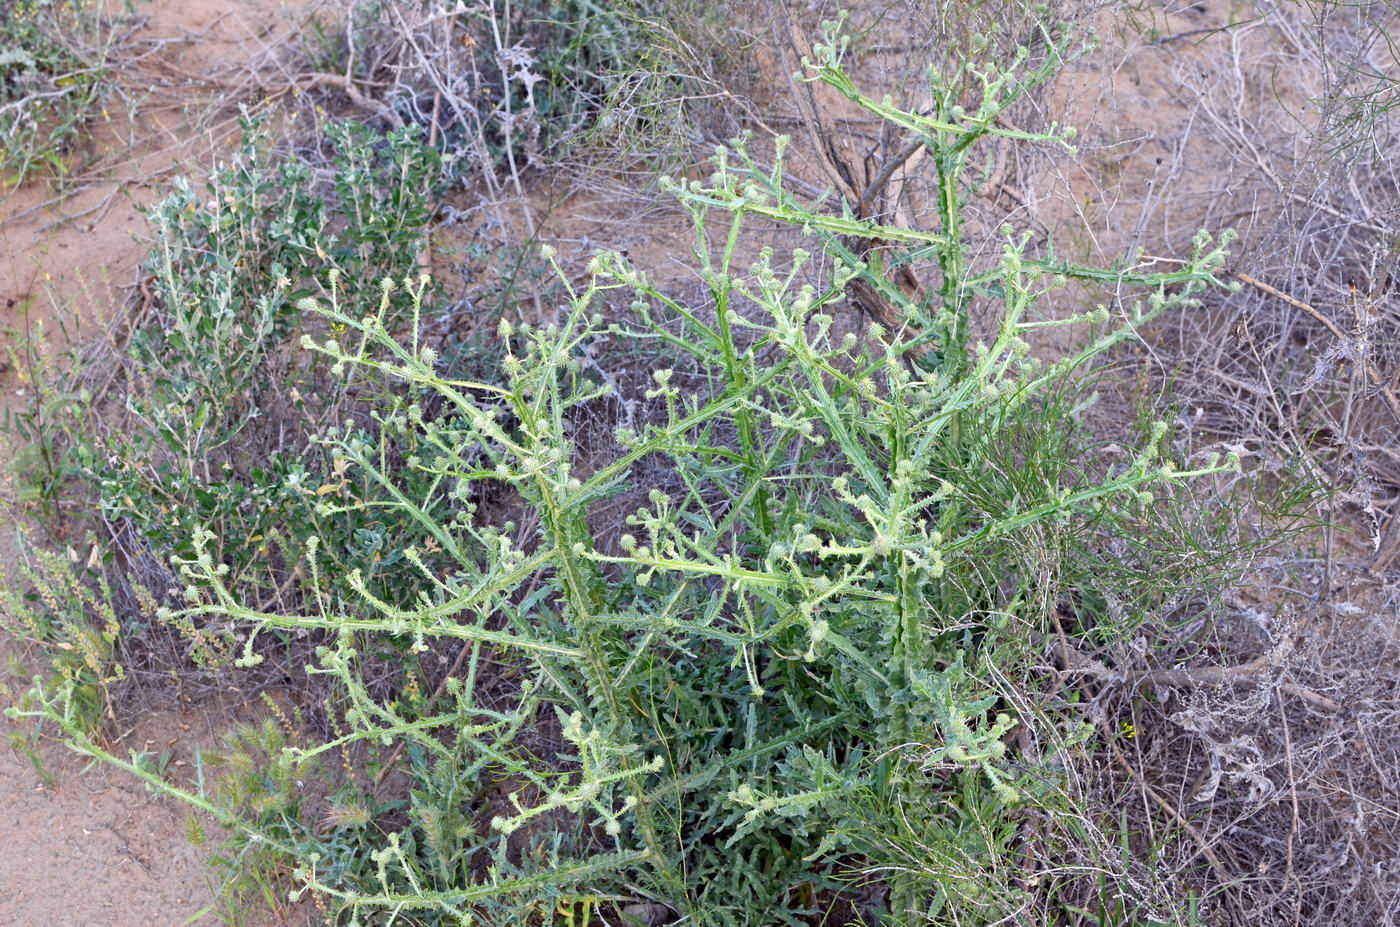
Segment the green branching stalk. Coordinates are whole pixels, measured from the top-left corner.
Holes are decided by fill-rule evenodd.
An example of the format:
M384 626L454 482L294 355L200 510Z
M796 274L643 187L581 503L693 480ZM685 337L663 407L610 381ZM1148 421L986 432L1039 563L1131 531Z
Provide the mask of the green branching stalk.
M840 68L843 41L833 25L809 75L926 144L939 174L939 230L899 229L815 210L781 187L781 166L760 172L741 141L717 153L710 179L669 186L695 218L698 265L709 290L703 305L686 305L615 254L601 253L552 325L500 324L496 369L470 374L450 366L402 323L430 313L434 290L423 278L385 279L366 297L335 275L296 305L313 322L302 347L335 378L382 385L373 414L322 428L314 441L341 479L317 490L317 519L369 516L411 542L378 553L400 569L344 568L346 539L319 532L303 546L295 608L248 603L211 532L198 529L175 559L186 601L160 614L178 628L222 627L241 664L257 664L279 635L313 635L320 645L308 672L333 680L347 729L319 743L278 747L283 773L361 748L411 781L408 823L377 831L378 797L345 784L329 830L303 819L299 799L287 798L240 833L273 833L303 883L348 923L522 923L555 906L572 885L660 907L693 925L796 923L839 896L887 924L998 922L1012 914L1017 893L1004 876L1021 811L1065 803L1062 764L1017 750L1008 733L1033 724L1045 743L1079 743L1085 720L1062 693L1030 714L1007 696L1002 680L1040 665L1032 641L1056 633L1056 598L1147 600L1157 580L1084 568L1054 587L1034 558L1041 548L1087 564L1120 539L1156 530L1153 507L1170 504L1175 485L1238 470L1238 459L1176 460L1163 424L1122 464L1089 460L1080 425L1053 404L1092 360L1215 283L1227 243L1200 236L1190 260L1167 275L1051 265L1026 258L1027 238L1007 228L998 268L974 275L963 220L966 153L982 139L1065 145L1068 132L1027 133L1003 125L1010 104L1063 66L1071 41L1056 37L1043 63L956 72L925 115L863 96ZM940 275L936 307L900 302L904 329L853 331L844 321L846 286L859 277L883 293L899 294L887 269L857 261L842 237L861 236L906 249L894 259ZM577 423L616 396L586 375L600 355L630 348L654 352L649 381L625 399L642 411L635 424L584 447ZM1043 317L1039 300L1071 277L1141 288L1145 297L1114 315L1101 306L1064 320ZM811 249L737 265L752 222L782 222L804 232ZM1047 364L1027 342L1055 324L1088 326L1088 343ZM471 660L427 698L412 673L442 649ZM55 717L74 740L68 696L42 685L27 717ZM387 653L414 683L393 699L365 676ZM969 306L993 293L998 323L972 345ZM196 794L194 805L239 828L248 814ZM849 885L854 873L887 886L884 902L860 901ZM960 81L978 91L976 110L962 111ZM620 520L604 502L621 497L631 509ZM631 308L600 317L618 294Z

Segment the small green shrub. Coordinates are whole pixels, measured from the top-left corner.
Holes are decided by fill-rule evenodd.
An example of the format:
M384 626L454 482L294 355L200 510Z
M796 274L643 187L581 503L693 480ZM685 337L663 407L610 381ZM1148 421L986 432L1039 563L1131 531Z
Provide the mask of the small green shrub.
M436 166L435 156L406 129L380 141L361 126L334 125L334 197L317 188L308 167L292 159L272 160L264 127L245 118L243 144L200 193L184 180L150 213L157 240L146 269L150 275L153 318L133 332L124 369L132 393L117 423L77 432L67 467L97 492L100 513L111 524L131 526L146 547L165 559L171 552L189 552L195 526L214 526L228 541L218 555L235 568L237 583L252 594L271 595L284 580L281 570L313 532L335 530L313 517L318 492L354 493L337 482L343 474L305 442L306 433L355 408L355 390L374 386L328 381L325 367L288 348L294 339L314 328L296 302L321 290L311 267L326 268L377 293L379 281L416 274ZM386 303L386 323L398 325L407 301L393 298ZM347 532L372 531L372 525L344 525Z
M83 429L85 411L90 407L92 395L75 368L67 364L72 358L55 351L49 336L49 327L40 319L18 343L6 346L10 368L15 374L28 403L5 408L0 415L0 431L12 441L13 452L6 468L15 476L15 502L38 513L48 523L56 522L59 516L59 499L68 471L68 454L74 433ZM59 325L60 339L68 333Z

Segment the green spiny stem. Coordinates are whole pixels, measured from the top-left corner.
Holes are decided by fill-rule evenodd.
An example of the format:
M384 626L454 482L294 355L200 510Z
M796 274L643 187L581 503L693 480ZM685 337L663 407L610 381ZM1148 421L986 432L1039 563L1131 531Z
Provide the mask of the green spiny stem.
M729 271L743 224L744 212L739 209L732 217L721 260L718 280L712 284L712 295L715 303L721 348L727 380L726 392L738 395L747 395L751 392L746 373L738 357L729 318L730 300L733 290L733 281ZM746 405L742 404L736 409L735 417L747 477L760 486L754 509L761 533L766 537L771 535L772 527L768 506L766 489L762 487L758 445L758 434Z
M619 736L632 730L631 720L623 707L623 696L610 684L612 680L608 667L608 645L593 618L603 607L601 580L589 562L575 554L575 545L588 546L590 536L584 513L569 513L557 496L553 482L538 470L533 480L542 508L542 520L556 551L566 600L570 607L574 624L574 634L588 669L588 684L593 696L600 697L607 709L611 732ZM674 889L683 893L684 880L676 871L655 824L652 807L647 803L641 765L629 754L624 754L618 761L626 775L627 788L636 801L634 811L643 840L662 880ZM512 406L530 433L540 434L539 423L529 402L517 392L511 396ZM551 388L557 388L557 380L551 379ZM557 423L557 433L562 432L562 423Z

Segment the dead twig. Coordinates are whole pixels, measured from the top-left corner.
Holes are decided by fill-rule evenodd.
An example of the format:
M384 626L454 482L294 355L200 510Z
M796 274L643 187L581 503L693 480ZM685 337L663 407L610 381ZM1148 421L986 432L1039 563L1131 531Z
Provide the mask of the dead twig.
M1232 275L1238 280L1280 300L1293 307L1305 312L1323 325L1336 337L1344 340L1348 338L1344 331L1324 313L1312 306L1246 273L1233 270ZM1362 365L1367 377L1382 396L1397 422L1400 423L1400 398L1369 359L1364 359Z
M388 86L381 82L353 79L343 75L323 72L303 72L293 75L279 83L237 82L209 75L198 75L184 70L168 62L160 61L159 66L197 84L242 92L257 92L272 100L293 91L301 92L320 87L332 87L341 90L355 107L367 113L385 118L396 128L403 127L403 121L399 114L368 96L360 87L379 87Z
M1301 912L1304 890L1295 870L1295 842L1301 827L1297 783L1294 767L1294 761L1291 734L1286 711L1280 699L1278 706L1282 729L1285 752L1285 762L1289 783L1289 795L1291 802L1291 819L1286 848L1286 870L1284 880L1285 885L1293 883L1296 889L1294 900L1293 921L1294 927L1298 927L1301 922Z
M1098 725L1105 743L1109 748L1115 762L1133 781L1143 793L1189 835L1197 845L1199 853L1205 858L1219 881L1227 903L1237 918L1236 923L1244 924L1249 922L1240 908L1238 900L1226 890L1237 880L1232 878L1225 864L1203 833L1184 816L1179 809L1156 790L1129 761L1117 744L1106 720L1100 719Z
M1099 660L1083 653L1073 646L1060 627L1059 619L1056 615L1057 647L1062 665L1058 680L1073 674L1086 675L1098 681L1138 689L1150 686L1185 688L1229 685L1248 681L1281 664L1283 657L1293 648L1292 640L1283 640L1270 651L1242 664L1226 666L1151 670L1137 673L1114 670ZM1280 690L1328 711L1339 712L1343 706L1331 698L1287 680L1279 680L1277 684Z

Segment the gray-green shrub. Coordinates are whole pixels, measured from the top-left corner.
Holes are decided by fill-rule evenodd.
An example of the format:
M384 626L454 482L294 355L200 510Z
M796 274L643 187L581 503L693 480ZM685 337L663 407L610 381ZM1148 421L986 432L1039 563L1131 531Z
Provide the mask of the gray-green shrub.
M146 266L151 294L146 321L133 332L120 373L129 393L120 416L98 408L90 432L76 431L65 469L95 491L101 516L163 559L190 550L195 528L215 529L222 539L216 555L235 569L235 583L249 594L267 595L286 580L282 569L311 533L338 530L314 518L315 492L335 475L304 438L325 419L354 409L356 396L293 346L314 322L297 308L298 300L322 291L315 271L332 267L377 295L379 280L416 272L436 174L436 157L408 128L379 140L364 128L349 123L332 126L334 195L318 187L308 167L294 159L274 155L264 126L245 117L242 145L200 191L183 179L149 214L156 240ZM391 327L408 301L395 299L388 307ZM373 524L342 525L347 534L374 529Z

